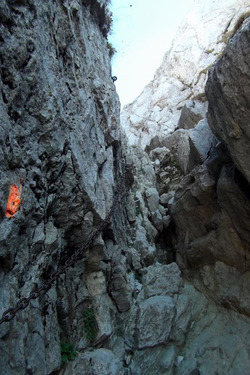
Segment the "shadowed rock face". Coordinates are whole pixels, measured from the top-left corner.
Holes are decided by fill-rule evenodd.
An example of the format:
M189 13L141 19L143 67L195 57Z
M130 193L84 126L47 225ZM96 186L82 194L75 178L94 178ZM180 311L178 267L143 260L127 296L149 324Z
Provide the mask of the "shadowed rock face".
M250 129L249 125L250 107L250 100L249 96L250 84L250 74L249 70L250 58L250 19L247 18L241 27L235 34L228 44L221 58L210 71L208 80L206 86L206 94L209 100L208 117L210 127L216 135L227 147L236 166L246 179L250 182L249 158L250 148Z
M207 293L218 302L228 307L250 315L250 307L249 300L246 296L249 289L250 259L250 243L249 239L250 217L249 168L250 135L249 130L249 112L250 52L249 48L250 22L249 17L230 40L222 56L211 69L206 87L206 92L208 99L208 123L215 134L222 143L211 149L203 165L197 167L190 172L181 183L176 193L171 212L176 226L177 233L176 240L177 260L183 271L197 283ZM195 129L199 132L198 125ZM198 147L202 147L201 141Z
M89 234L106 215L111 207L118 164L120 135L119 126L119 102L112 79L106 39L102 35L105 18L105 7L97 2L90 7L78 1L6 1L0 3L0 56L1 61L0 100L0 198L1 211L0 232L0 271L1 289L0 298L1 312L15 304L19 298L25 296L52 271L56 269L76 248L83 244ZM66 276L62 276L59 287L52 287L46 296L31 303L35 308L30 308L18 314L15 320L1 327L1 351L0 368L7 374L48 374L60 366L60 341L79 341L76 324L83 333L83 321L74 320L79 313L77 306L88 307L89 294L82 279L84 265L80 261ZM21 203L16 214L8 219L5 214L9 189L12 184L21 187ZM99 240L93 248L94 255L89 262L90 270L99 252L98 264L103 257L104 242ZM9 345L15 348L13 354Z
M225 340L229 340L230 346L243 326L249 331L245 323L249 322L250 308L248 293L250 286L250 244L249 239L250 217L250 199L247 175L249 171L248 154L249 141L246 130L242 131L241 138L235 139L235 148L239 147L238 154L243 154L241 170L231 145L231 137L226 131L221 134L217 128L221 124L228 125L238 116L232 112L240 103L243 117L248 114L249 108L248 102L249 48L244 49L248 33L248 20L229 41L227 48L211 70L207 87L209 110L208 119L199 120L205 115L200 111L196 114L197 102L183 108L179 122L174 120L170 123L180 127L170 135L165 134L161 137L153 125L148 133L142 132L142 137L150 139L150 143L146 148L149 160L143 155L138 162L134 151L134 164L146 172L145 167L151 162L157 179L149 184L149 179L137 174L133 184L135 201L139 203L139 215L135 220L137 224L144 222L144 228L147 218L158 231L155 242L162 238L161 246L165 247L165 259L170 262L175 259L182 272L178 282L178 272L174 273L174 262L168 265L148 264L141 270L141 290L138 296L138 311L132 310L135 329L133 335L126 331L126 341L137 346L141 349L135 352L131 366L132 370L139 374L138 368L143 368L145 374L193 374L222 373L235 375L239 372L247 373L245 366L234 357ZM126 108L132 132L135 119L135 108L155 107L145 99L152 86L157 94L162 87L156 80L167 80L159 69L155 79L135 102ZM245 87L242 76L239 77L242 87L241 91L235 77L230 78L238 69L238 74L242 74L241 65L246 76ZM239 354L249 362L248 343L243 339L244 343ZM155 220L157 210L163 214L162 223L166 223L166 217L170 218L167 225L160 226L161 220ZM165 322L163 329L159 332L153 315ZM230 48L234 48L231 59L232 66L225 63ZM204 299L196 299L193 286L201 291ZM164 256L160 257L156 250L153 259L164 264ZM139 123L144 125L149 119L145 116ZM167 57L161 68L162 72L167 66ZM243 62L238 65L237 51ZM223 86L223 81L227 79L227 86ZM145 324L144 334L140 332ZM173 331L167 331L170 324ZM139 156L138 147L134 147ZM172 316L175 308L176 315ZM168 107L164 106L162 112ZM193 321L195 315L197 320Z

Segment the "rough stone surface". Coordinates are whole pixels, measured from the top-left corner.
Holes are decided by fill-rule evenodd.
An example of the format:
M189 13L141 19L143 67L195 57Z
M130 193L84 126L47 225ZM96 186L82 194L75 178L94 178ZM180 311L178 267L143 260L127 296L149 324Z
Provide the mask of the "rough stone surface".
M164 145L166 145L171 151L172 156L170 159L173 164L174 167L178 167L181 169L182 173L186 174L188 170L188 165L190 157L190 147L189 134L188 130L180 129L179 129L169 136L164 138ZM162 167L164 165L161 165L161 169Z
M183 107L182 108L180 116L178 123L178 128L181 129L181 128L186 129L191 129L195 127L201 119L202 120L205 116L205 110L206 106L204 106L202 102L196 101L187 101Z
M166 214L159 209L162 216L163 232L157 223L159 240L168 253L167 259L176 260L182 272L182 276L176 264L165 265L162 250L156 249L153 258L160 262L155 264L148 262L142 268L137 270L141 287L137 293L138 304L131 305L131 326L135 326L133 332L126 331L127 344L135 350L129 366L135 374L140 374L143 367L143 374L194 374L221 373L235 375L239 372L247 373L249 365L248 325L249 317L249 217L249 187L245 170L250 171L246 159L242 158L242 167L238 166L225 131L221 137L216 127L220 122L226 126L227 115L231 122L235 117L232 111L227 112L228 107L236 108L239 90L227 70L227 50L231 48L234 53L232 72L236 66L244 66L246 76L250 70L246 68L249 59L248 48L242 48L246 42L248 33L247 27L248 4L244 3L230 20L224 17L225 26L220 38L215 32L211 38L217 38L217 51L214 57L223 56L212 68L207 89L209 100L209 124L215 132L216 138L209 129L204 115L208 104L204 95L204 85L207 72L201 71L198 79L204 78L203 84L191 87L195 92L199 91L200 108L195 113L193 103L184 104L179 118L174 110L174 90L171 79L167 79L172 94L161 105L161 116L155 107L154 96L159 100L163 82L166 78L164 70L174 49L172 49L151 83L147 86L141 96L132 104L126 107L123 114L125 127L129 142L145 149L152 162L157 181L150 185L159 191L159 202L166 210ZM150 303L151 298L166 296L173 299L175 314L171 324L171 332L162 339L162 344L147 348L146 341L141 342L138 324L141 318L140 306L146 306L143 310L147 327L147 341L157 343L153 333L154 317L155 311ZM144 220L148 217L155 226L154 215L147 215L148 197L142 194L140 218ZM178 125L179 129L167 136L165 110L169 106L172 117L169 123L172 130ZM244 155L248 155L248 148L247 130L241 137L246 137L244 145L238 143L239 151L244 149ZM212 95L214 86L225 91L225 95L219 99ZM143 191L143 184L149 183L139 177L133 188ZM248 109L247 95L243 92L242 97L246 96L245 102L239 101L244 115ZM229 44L224 54L222 45L229 38ZM237 46L240 50L240 57L243 61L238 64ZM229 12L240 4L235 2ZM168 224L164 225L165 217L169 217ZM230 344L231 339L235 343L234 350ZM224 76L228 81L224 89ZM186 77L191 72L185 70ZM183 281L183 276L191 282ZM141 220L139 225L146 226ZM226 96L230 89L231 96ZM203 3L205 8L210 5ZM223 104L226 97L227 105ZM241 349L239 355L237 347ZM203 293L197 292L194 287ZM133 160L139 165L138 160Z
M175 193L174 191L170 191L169 193L162 194L160 197L160 203L165 207L167 207L169 202L171 198L173 198Z
M96 225L105 217L111 206L115 176L116 155L119 150L120 135L119 124L119 102L111 77L110 62L105 34L105 9L101 3L95 2L90 6L79 1L38 1L28 2L3 0L0 6L0 47L1 61L0 140L1 210L0 229L1 283L0 298L1 312L15 305L19 298L29 295L30 291L69 257L77 247L81 245ZM55 283L48 293L31 303L32 307L19 312L13 321L0 326L1 352L0 366L5 374L49 374L61 367L60 342L69 342L76 347L84 334L83 311L92 304L93 286L88 293L83 277L84 263L80 263L59 278L58 287ZM4 217L10 185L15 183L22 188L20 208L13 218ZM99 262L104 258L103 242L93 245L92 269L97 271ZM98 330L103 331L100 320ZM110 297L106 293L106 305Z
M66 261L99 225L110 209L121 168L121 154L125 155L126 163L125 174L126 194L117 202L110 223L85 251L84 257L63 273L47 292L31 302L31 306L17 313L12 321L0 325L0 371L7 375L78 375L180 375L203 374L247 375L250 364L250 298L250 265L249 244L250 212L249 187L242 168L235 168L236 160L229 145L223 140L211 148L211 135L204 118L207 107L204 89L207 68L223 50L227 39L236 33L229 43L237 54L235 39L240 42L246 32L247 20L240 25L247 9L246 1L208 2L204 0L195 1L195 10L189 16L187 29L183 26L163 66L157 72L155 81L146 88L143 106L135 104L136 112L130 123L136 123L140 145L148 144L145 151L121 134L119 124L119 102L112 79L106 37L110 20L105 1L19 1L7 0L0 3L1 98L0 103L0 177L0 312L13 305ZM4 213L11 183L22 187L20 208L13 217L6 217ZM71 344L76 358L61 365L63 344ZM190 25L196 25L204 21L198 34ZM225 67L219 62L221 78L226 76ZM179 129L168 135L170 127L173 131L178 124ZM217 63L212 70L219 72ZM183 40L189 43L183 49ZM146 103L147 94L151 102Z
M123 108L121 116L122 125L131 145L138 144L144 149L157 134L159 142L176 129L179 123L181 114L185 117L185 108L190 107L190 103L195 102L198 113L204 114L207 106L204 87L207 79L208 71L215 61L222 53L229 38L234 34L242 20L250 11L249 1L245 0L222 0L218 2L213 1L195 0L193 6L178 31L174 39L170 50L166 54L152 81L146 86L142 92L134 101ZM190 119L191 124L197 121ZM191 109L192 113L197 111Z
M250 54L249 42L250 38L250 19L247 18L241 27L231 39L227 46L223 55L213 68L210 70L209 77L206 87L206 91L209 101L209 105L208 116L209 124L217 137L225 143L236 166L250 183L250 173L248 165L249 161L250 143L250 134L249 125L250 105L248 92L250 88L249 58Z
M116 267L113 272L109 285L110 293L112 297L116 303L119 311L122 312L129 310L131 305L131 293L126 276L124 273L123 268L119 267Z
M248 32L250 24L247 19L230 41L224 54L211 70L207 88L209 99L209 122L212 128L228 149L223 149L220 145L216 148L212 147L207 158L201 167L197 167L181 182L175 196L171 211L177 230L177 239L175 246L177 253L177 261L186 274L195 279L195 283L211 297L229 308L233 308L249 316L249 301L246 295L249 286L248 281L250 249L249 242L250 206L247 176L243 169L248 170L248 162L243 155L241 162L242 168L235 158L235 153L230 145L231 136L225 131L219 131L220 124L229 124L227 108L233 108L235 103L240 101L241 95L227 97L227 107L222 103L223 94L218 94L215 102L216 92L212 95L212 87L219 82L215 72L221 77L228 77L228 66L222 63L230 53L231 48L234 48L234 56L238 55L235 48L240 50L239 56L243 59L242 65L247 64L249 57L245 49L244 59L242 53L243 47L240 42ZM237 88L239 80L231 79L230 84L230 91L239 92ZM246 155L246 150L239 139L236 143L240 154ZM243 115L248 107L246 102L245 106L241 105ZM227 90L228 85L220 85L223 90ZM196 143L202 148L202 142ZM198 130L198 126L190 132ZM247 144L246 137L243 143ZM217 120L215 125L215 113ZM220 111L223 106L224 112Z
M212 373L223 373L233 375L240 373L247 375L249 366L249 362L248 345L245 340L249 333L247 325L247 321L241 320L241 328L238 324L236 315L229 323L227 313L222 313L213 309L209 305L207 312L204 311L198 324L194 323L188 338L186 348L180 352L181 360L177 366L176 374L189 374L194 373L206 375L208 367ZM235 349L235 357L231 358L231 351L233 345ZM189 345L189 340L193 341L191 347ZM242 347L242 340L245 342ZM246 330L244 333L244 326Z
M154 188L149 188L145 190L146 202L148 206L150 212L152 213L156 211L158 209L159 205L159 195L158 191Z
M139 339L138 346L140 349L154 346L166 343L168 340L169 335L171 331L172 321L174 317L174 310L175 308L174 303L171 297L159 296L155 296L149 298L142 302L139 306L139 319L138 323L139 335ZM159 325L158 321L161 321L162 325Z
M218 141L212 132L206 120L201 120L194 129L190 130L188 134L189 135L190 151L188 166L187 171L191 171L197 164L201 164L208 158L209 154L214 146L218 143Z
M206 264L212 264L217 260L223 261L227 264L237 268L243 272L248 270L249 266L249 241L248 237L249 213L249 198L235 180L234 170L232 166L222 168L218 183L210 176L205 165L193 172L193 176L186 180L186 184L176 193L174 203L171 211L175 222L177 226L178 236L178 241L176 246L180 264L184 263L189 267L194 269Z
M172 296L178 293L180 288L182 285L183 281L181 277L181 273L176 263L172 263L168 265L164 265L158 264L159 265L150 266L145 270L146 274L143 274L142 280L144 288L144 296L147 298L157 295L167 295Z
M64 373L64 375L68 375L72 374L77 375L101 375L99 374L108 375L123 375L124 373L122 369L122 365L120 362L110 350L106 349L98 349L93 352L85 352L78 356L74 363L70 364L67 369Z

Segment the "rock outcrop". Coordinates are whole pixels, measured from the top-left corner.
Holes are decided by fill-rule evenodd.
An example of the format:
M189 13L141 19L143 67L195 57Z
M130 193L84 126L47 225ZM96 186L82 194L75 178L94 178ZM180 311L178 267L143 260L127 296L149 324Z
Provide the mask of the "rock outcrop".
M211 128L216 135L226 146L235 165L248 182L250 182L250 173L248 165L250 148L249 116L250 106L248 93L250 85L249 64L249 20L242 19L242 24L239 32L236 33L227 46L222 57L210 71L208 81L206 87L206 93L209 101L208 118Z
M187 128L191 124L195 125L206 113L206 99L204 89L209 69L218 57L223 53L226 43L235 32L243 19L249 15L250 9L248 0L225 0L217 2L195 0L190 12L179 29L170 49L166 54L152 81L146 86L139 97L132 103L125 106L121 114L122 124L130 144L138 144L144 149L156 134L161 140L176 129L178 122L183 122L183 118L189 116L190 119L185 121ZM190 104L186 104L188 100L192 103L190 109Z
M110 60L105 36L110 23L105 2L89 1L7 1L1 1L0 10L1 89L0 112L0 149L1 198L0 247L1 266L0 273L1 285L0 300L1 312L15 305L19 298L26 297L34 287L44 281L84 243L89 235L107 215L112 205L113 195L119 172L120 154L119 102L111 76ZM69 342L75 347L85 347L88 341L84 332L84 312L98 304L95 313L99 331L95 336L112 333L112 321L106 319L104 328L97 293L92 292L94 282L88 277L90 287L86 286L87 274L100 269L99 264L105 257L105 244L100 235L85 255L86 263L80 261L57 281L46 294L31 302L30 307L16 314L16 318L1 325L1 353L0 366L2 374L51 374L61 367L61 343ZM21 193L21 203L17 212L9 218L5 214L9 190L14 183ZM102 309L112 307L111 299L105 288Z
M172 47L152 81L132 104L125 107L122 117L122 123L128 138L128 144L132 144L134 149L141 149L140 161L135 162L143 171L146 158L142 150L145 149L148 159L145 165L152 164L156 177L151 184L147 178L141 180L137 179L134 185L136 191L135 196L141 192L144 202L140 201L140 206L152 207L149 192L153 193L160 206L159 212L163 212L161 206L165 207L168 220L165 227L166 219L158 220L156 227L151 213L141 209L144 222L148 219L154 225L158 232L155 238L156 249L154 257L165 267L164 262L171 263L174 259L182 272L182 282L177 293L183 299L192 300L193 287L201 292L206 301L196 303L206 305L208 316L213 309L217 310L213 316L213 324L209 328L209 333L221 325L221 319L227 321L232 330L248 322L249 316L249 227L250 211L248 154L249 146L248 123L249 60L248 45L250 24L248 3L230 2L232 13L228 19L225 16L228 10L215 21L209 20L206 25L208 31L220 20L213 49L217 53L206 52L211 58L208 69L193 71L192 77L200 77L187 88L189 95L183 99L176 87L181 87L169 80L169 74L182 67L182 61L171 70L170 63L178 53L176 46L183 42L183 38L174 42ZM185 334L185 344L180 348L176 342L170 352L178 352L173 363L164 348L160 355L157 348L151 357L151 349L147 349L148 359L144 358L142 352L139 358L153 373L163 366L152 364L152 358L165 358L171 369L165 369L166 373L191 374L222 373L229 374L248 373L248 365L241 365L224 345L217 333L207 338L207 331L203 325L204 338L191 324ZM178 315L172 318L170 307L167 315L173 328L179 313L178 302L173 301ZM164 314L157 306L160 300L156 300L154 314L161 316L161 320L165 319ZM203 319L198 311L195 311L197 327L201 327ZM158 112L156 106L160 97L166 100ZM158 274L164 285L168 285L159 269L154 275ZM139 296L149 288L144 277L143 286ZM205 15L208 5L201 1L196 4L204 7ZM197 59L190 60L190 65L194 61L202 61L202 55L197 54ZM221 359L226 357L231 359L230 366L225 366L226 361ZM148 338L148 343L155 339L152 331ZM223 351L222 358L217 354L218 346ZM153 264L146 267L147 271L151 273ZM178 96L179 100L178 105L172 102ZM197 342L193 335L195 331L199 338ZM234 341L230 333L228 337L229 342ZM162 307L168 304L162 298ZM187 69L184 74L188 76L191 70ZM236 324L234 312L238 312ZM242 348L248 346L245 340ZM196 34L198 41L201 34ZM148 308L153 309L148 301ZM216 13L217 5L213 4ZM143 310L145 305L145 299L142 305ZM159 295L165 295L162 290ZM167 293L167 297L174 297ZM145 320L148 314L144 313Z
M185 177L176 193L171 212L176 226L176 242L177 260L182 269L192 278L196 279L196 284L219 303L244 313L249 316L249 301L247 297L249 286L250 257L249 246L250 205L247 152L249 148L249 141L246 118L248 110L247 98L246 94L249 84L249 72L246 68L249 64L249 57L246 40L249 36L250 22L247 18L240 28L230 40L222 56L210 71L206 89L209 104L208 115L209 124L218 138L218 145L212 148L204 163L194 169ZM238 134L233 133L237 123ZM234 55L236 60L231 60ZM198 143L202 148L202 142ZM196 129L200 133L197 125Z

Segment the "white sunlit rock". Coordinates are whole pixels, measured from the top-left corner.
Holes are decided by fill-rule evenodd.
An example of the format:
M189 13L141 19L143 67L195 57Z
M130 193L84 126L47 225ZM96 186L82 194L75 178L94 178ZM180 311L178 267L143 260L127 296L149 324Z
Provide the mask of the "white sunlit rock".
M148 84L134 102L125 106L121 114L122 127L128 138L130 145L137 144L144 148L148 145L154 136L158 135L159 139L174 131L178 124L181 109L188 100L200 100L202 105L205 99L204 88L208 70L224 50L227 40L233 35L242 16L250 11L250 3L246 0L222 0L218 2L203 0L194 0L194 5L179 29L170 49L166 54L152 81Z

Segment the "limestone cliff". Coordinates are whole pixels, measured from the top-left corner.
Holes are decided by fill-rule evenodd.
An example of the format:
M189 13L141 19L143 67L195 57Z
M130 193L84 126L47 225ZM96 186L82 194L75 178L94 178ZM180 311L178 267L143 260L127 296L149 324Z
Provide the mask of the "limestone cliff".
M108 12L104 1L6 1L0 3L1 95L0 105L1 211L0 232L1 282L0 302L1 312L15 305L20 298L28 296L31 290L42 282L71 256L75 250L83 245L89 235L107 215L111 207L121 159L119 117L119 102L111 76L110 60L105 37L110 23ZM1 325L1 343L0 374L50 374L61 368L61 343L69 343L78 348L84 347L88 341L84 331L84 312L94 308L103 320L103 313L98 310L112 307L111 299L104 294L102 307L94 307L98 302L93 300L86 286L87 272L99 270L99 260L103 259L104 242L100 234L90 251L85 253L86 263L80 261L57 281L44 296L31 302L30 307L18 312L14 319ZM7 218L5 214L9 192L12 185L18 186L21 202L18 211ZM107 324L103 329L100 322L97 337L111 334Z
M238 311L238 327L249 318L249 227L250 221L249 178L249 133L248 128L249 94L249 5L246 1L216 2L195 1L195 6L182 27L154 78L135 101L124 108L122 115L122 125L134 155L131 167L137 176L141 170L141 175L134 180L134 199L136 207L140 206L140 216L136 219L137 231L149 221L158 231L154 238L155 252L154 259L161 263L176 261L184 277L184 290L188 281L208 299L207 315L204 319L196 312L197 342L195 338L192 323L187 330L185 339L174 367L167 373L188 374L224 373L228 374L249 373L249 366L247 357L243 367L236 361L233 352L225 350L223 334L213 333L213 326L221 326L220 319L225 319L233 334L226 335L229 343L234 341L235 324L233 311ZM198 328L206 319L209 327L208 331ZM209 310L212 306L218 310L211 319ZM184 294L189 302L191 295L190 291ZM220 362L218 352L224 353ZM177 295L183 298L180 288ZM248 346L245 340L242 348ZM155 276L162 273L155 271Z
M204 95L205 74L192 65L192 69L180 72L169 81L159 74L146 90L157 89L157 83L164 80L168 98L172 88L181 101L179 105L159 97L159 105L148 104L161 124L168 120L168 127L160 129L159 138L143 134L150 131L150 120L144 119L146 128L141 130L141 145L147 145L146 152L137 145L131 145L122 134L119 121L119 101L111 76L109 52L106 39L111 19L105 0L37 0L31 1L5 0L0 3L0 57L1 61L0 132L1 217L0 224L0 312L16 306L18 311L12 317L13 309L6 313L0 326L0 373L6 375L180 375L209 374L248 375L250 367L249 319L249 214L248 169L245 153L249 143L247 127L248 106L249 58L248 48L250 26L246 7L239 9L232 0L217 7L225 10L224 21L218 16L218 33L221 43L202 57L199 69L208 68L219 54L223 56L210 71L206 90L209 101L208 121L215 135L211 131L204 116L207 106ZM203 10L206 20L216 24L210 8L207 4ZM84 252L71 264L72 257L85 243ZM59 269L59 273L48 289L45 283ZM180 81L184 73L188 88L184 90ZM46 286L39 296L36 290L41 284ZM144 116L135 102L133 106L140 116ZM167 130L178 125L179 129L171 134ZM178 53L186 64L189 56ZM32 301L27 305L27 295Z
M165 56L162 63L151 82L146 86L139 97L132 103L125 106L121 114L122 124L130 144L139 144L143 149L147 146L155 135L160 140L177 128L180 115L184 116L191 105L191 111L195 117L194 122L203 117L206 111L206 101L204 89L209 69L224 50L226 43L238 28L241 22L250 12L249 2L245 0L230 0L214 1L194 0L194 4L172 42L172 46Z

